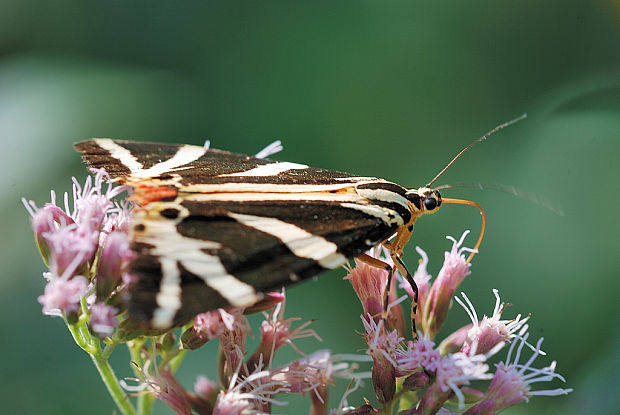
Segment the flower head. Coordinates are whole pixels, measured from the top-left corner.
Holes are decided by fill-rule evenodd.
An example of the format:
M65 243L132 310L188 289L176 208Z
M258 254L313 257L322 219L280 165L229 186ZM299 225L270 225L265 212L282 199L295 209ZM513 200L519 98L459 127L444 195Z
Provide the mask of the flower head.
M359 260L355 259L355 266L345 278L350 281L361 303L364 310L364 316L372 316L369 318L380 318L383 310L383 305L384 293L386 286L388 274L384 269L373 267Z
M104 304L106 303L97 302L90 307L91 316L90 325L94 332L102 336L108 336L112 334L119 322L116 316L119 310L114 307Z
M522 327L524 327L530 316L522 318L520 314L511 320L502 320L500 318L505 309L505 304L501 302L498 290L492 289L496 299L495 306L491 317L483 316L482 320L478 321L478 317L474 307L465 293L461 293L465 302L456 297L454 298L465 310L468 314L472 322L470 327L467 331L467 335L463 342L461 351L466 354L487 353L497 345L502 342L509 342Z
M330 351L322 350L313 353L306 357L295 361L285 366L277 368L272 370L272 379L280 381L285 385L287 390L293 393L310 394L312 405L312 409L311 414L327 414L328 386L334 382L336 378L343 377L349 378L352 377L352 368L347 362L336 362L337 358L331 355Z
M367 320L362 317L362 321L366 330L365 338L368 346L367 353L373 358L372 375L373 386L380 402L385 403L391 400L394 396L396 384L396 350L403 338L399 337L397 330L393 330L389 332L385 329L382 319L377 324L369 315Z
M556 362L552 362L549 366L539 369L532 367L533 362L541 353L540 348L543 338L537 342L534 352L525 364L519 363L521 353L529 335L525 333L524 337L518 336L516 341L511 344L506 361L496 365L497 369L483 400L475 405L466 412L468 415L481 414L492 414L523 401L528 401L531 396L539 395L550 396L565 395L573 391L570 389L556 389L532 391L530 385L539 382L547 382L555 379L559 379L564 382L564 378L555 372ZM510 360L514 352L514 360Z
M139 392L146 391L152 394L180 415L192 415L192 409L188 397L188 393L178 381L169 369L158 371L155 366L155 375L149 374L149 367L153 361L148 360L144 367L139 367L134 363L136 365L139 378L125 378L138 383L138 385L129 385L123 380L120 382L124 389L134 392Z
M388 273L385 269L370 265L365 262L355 259L355 268L349 268L349 274L344 278L350 281L361 303L364 310L363 316L374 319L376 323L383 315L385 296L385 291L387 287ZM407 297L397 298L395 281L402 276L395 268L389 252L385 247L381 246L367 252L368 255L392 267L394 275L387 298L388 302L387 311L387 323L392 328L396 328L401 334L405 334L405 325L402 307L396 306ZM405 281L404 284L408 286L410 284Z
M447 316L453 295L457 287L470 272L469 270L470 264L467 262L463 252L473 252L468 248L462 247L463 242L469 231L465 231L458 241L451 237L447 237L454 242L451 250L445 253L445 258L444 263L436 279L431 286L423 311L423 332L430 334L432 339L442 326Z
M128 262L134 256L129 247L129 239L125 232L115 231L108 235L105 241L97 269L96 278L96 289L97 299L101 301L106 300L121 281L124 269Z
M216 383L204 376L199 376L194 384L194 389L195 393L188 393L188 399L193 410L200 415L211 415L213 412L213 408L220 390Z
M293 343L294 339L310 337L314 337L321 341L321 339L315 331L307 328L311 321L302 324L293 330L292 324L301 319L296 317L284 319L284 307L285 303L281 302L276 305L273 310L262 323L260 327L261 335L260 343L257 349L248 361L248 367L251 369L257 368L262 365L270 365L275 351L284 345L288 344L299 353L303 354Z
M396 352L397 372L397 376L402 376L409 375L417 371L422 370L433 372L437 371L438 363L441 358L439 351L435 349L435 343L426 336L420 335L417 340L407 342L407 347L399 347Z
M282 405L286 404L271 398L275 394L288 391L285 382L273 379L270 371L264 370L258 370L252 373L248 376L242 379L239 374L240 366L236 370L232 375L227 389L220 392L217 398L213 412L213 415L259 415L266 414L265 407L271 404Z
M38 298L46 313L56 314L58 310L66 312L77 312L80 298L87 293L88 282L96 271L90 270L105 239L104 228L113 229L112 225L107 226L107 222L112 216L116 222L121 211L115 209L112 199L128 188L124 186L113 187L105 170L94 170L96 176L87 178L83 186L73 179L73 203L71 207L69 195L64 193L64 210L56 205L56 195L52 190L50 203L45 204L43 208L38 208L34 202L23 200L25 206L32 218L32 226L42 255L51 272L44 294ZM121 272L117 269L127 258L128 246L119 251L119 240L126 237L117 235L109 245L110 249L103 256L101 263L102 267L99 273L103 282L98 284L103 297L107 297L119 280ZM105 289L101 289L101 283L108 281ZM107 189L104 191L104 184L107 180ZM96 320L98 316L97 309L95 315ZM110 279L111 274L116 274Z
M79 303L81 299L86 293L88 289L88 281L82 276L76 276L70 279L64 278L53 278L45 287L44 294L38 297L38 301L43 307L43 313L46 314L60 316L60 312L69 313L76 312L79 308Z

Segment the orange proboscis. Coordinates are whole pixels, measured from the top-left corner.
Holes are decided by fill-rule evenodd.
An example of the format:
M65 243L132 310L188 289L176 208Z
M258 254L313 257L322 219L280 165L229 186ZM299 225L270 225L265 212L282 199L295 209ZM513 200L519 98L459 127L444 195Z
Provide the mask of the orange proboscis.
M483 210L479 204L475 202L467 200L462 199L448 198L442 198L442 202L445 203L462 204L474 206L478 208L481 214L482 218L482 222L480 234L476 244L474 247L475 252L471 252L466 262L470 263L472 259L477 252L483 238L485 227L485 215Z
M136 204L140 206L144 206L152 202L158 201L169 198L176 198L178 193L178 189L164 186L155 186L141 183L133 187L134 191L131 197Z

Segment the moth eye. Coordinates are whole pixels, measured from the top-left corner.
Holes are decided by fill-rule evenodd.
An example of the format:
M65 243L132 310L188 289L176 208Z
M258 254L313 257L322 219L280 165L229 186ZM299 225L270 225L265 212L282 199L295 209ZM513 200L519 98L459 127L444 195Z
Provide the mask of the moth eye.
M175 219L177 218L179 214L179 210L178 210L174 208L167 208L160 211L160 215L166 218L171 219Z
M424 205L425 209L430 211L435 209L437 206L437 199L433 197L426 197L424 200Z

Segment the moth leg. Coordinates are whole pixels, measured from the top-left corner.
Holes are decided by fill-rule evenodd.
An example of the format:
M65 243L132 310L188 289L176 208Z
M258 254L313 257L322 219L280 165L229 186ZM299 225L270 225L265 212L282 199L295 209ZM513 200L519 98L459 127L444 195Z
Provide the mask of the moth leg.
M362 254L357 258L363 262L370 266L377 268L386 270L388 272L388 276L385 291L383 302L383 309L382 318L387 329L387 316L389 301L389 290L390 290L393 273L394 270L392 266L385 262L379 259L370 256L366 254Z
M416 319L418 300L418 288L415 282L413 277L408 270L403 262L397 254L391 251L391 257L395 265L397 270L403 275L411 287L413 292L413 297L411 307L411 319L412 335L414 339L417 338L416 323L415 321Z

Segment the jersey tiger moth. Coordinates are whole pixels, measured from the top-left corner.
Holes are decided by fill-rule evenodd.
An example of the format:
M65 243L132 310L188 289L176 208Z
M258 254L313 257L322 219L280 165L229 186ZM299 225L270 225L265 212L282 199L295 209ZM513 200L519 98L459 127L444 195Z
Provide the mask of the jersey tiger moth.
M128 270L137 279L130 289L128 308L131 317L155 328L165 328L184 323L200 313L227 306L248 307L259 301L264 293L341 266L355 256L371 265L387 269L390 281L393 271L391 266L364 253L380 243L388 249L395 268L406 278L416 293L417 287L401 259L402 251L411 235L415 221L423 214L436 212L443 202L469 204L481 208L476 203L464 200L443 198L431 185L445 169L426 186L408 189L382 179L310 167L302 164L276 161L197 146L102 139L91 139L74 145L90 167L105 169L114 181L132 187L135 205L130 240L134 256ZM446 168L465 151L492 133L524 117L520 117L495 128L461 151ZM476 249L483 238L481 232Z

